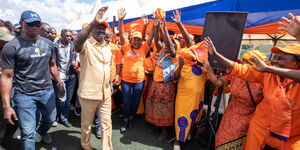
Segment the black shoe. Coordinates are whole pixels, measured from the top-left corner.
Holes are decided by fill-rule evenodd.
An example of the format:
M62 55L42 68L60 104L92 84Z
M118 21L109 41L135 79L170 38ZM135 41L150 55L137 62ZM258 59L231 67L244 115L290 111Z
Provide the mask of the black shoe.
M128 127L129 131L133 131L134 129L133 121L131 120L129 120Z
M60 123L66 127L71 127L72 126L70 122L66 121L61 121L58 123Z
M95 136L97 139L101 139L102 135L101 127L99 127L95 128L96 131Z
M167 139L168 135L165 133L161 133L158 139L159 141L163 141Z
M79 107L75 107L74 114L75 112L75 115L79 117L81 114L81 108Z

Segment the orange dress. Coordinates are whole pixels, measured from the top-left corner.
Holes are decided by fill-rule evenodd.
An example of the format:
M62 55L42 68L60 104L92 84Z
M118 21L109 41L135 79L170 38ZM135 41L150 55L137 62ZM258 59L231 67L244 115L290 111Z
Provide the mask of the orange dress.
M223 78L225 82L229 85L229 90L232 96L232 97L225 111L223 116L218 130L216 134L215 142L216 150L221 150L230 149L241 150L245 141L247 132L249 127L249 123L253 115L255 110L256 104L260 103L262 96L262 91L261 93L262 88L261 84L257 83L250 83L250 87L255 103L251 100L248 89L246 85L246 81L226 74Z

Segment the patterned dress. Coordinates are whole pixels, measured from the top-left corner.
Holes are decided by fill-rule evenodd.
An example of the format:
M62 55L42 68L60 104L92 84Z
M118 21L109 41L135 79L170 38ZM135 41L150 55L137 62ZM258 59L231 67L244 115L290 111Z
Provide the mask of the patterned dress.
M223 78L226 83L229 84L228 88L232 95L232 97L225 111L218 130L216 134L215 142L216 150L229 150L227 149L241 150L243 149L243 145L245 141L247 133L249 127L249 123L255 111L255 105L251 99L249 93L248 89L246 85L246 81L226 74ZM258 104L262 99L262 88L261 84L255 83L249 83L250 87L255 103Z
M171 80L171 76L167 79L164 78L163 67L167 60L172 61L175 67L175 63L177 63L177 58L171 58L170 54L164 52L166 51L162 50L161 49L159 57L156 62L154 73L154 81L152 82L146 102L146 108L145 119L149 122L156 126L172 126L174 123L174 110L176 91L176 84ZM167 57L169 58L171 59L167 59Z
M191 127L199 118L203 104L204 97L205 83L207 79L207 72L205 68L196 66L195 61L203 62L207 57L207 50L203 47L203 43L201 42L189 48L184 49L181 56L184 60L184 64L180 72L180 79L178 80L176 100L175 103L175 123L176 139L184 143L190 131Z

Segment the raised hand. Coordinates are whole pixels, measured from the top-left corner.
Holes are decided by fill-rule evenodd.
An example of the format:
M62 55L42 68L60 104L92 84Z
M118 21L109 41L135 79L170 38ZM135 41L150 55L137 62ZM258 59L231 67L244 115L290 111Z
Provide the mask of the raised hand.
M284 28L282 28L278 30L286 31L292 36L298 39L299 41L300 35L300 19L292 14L292 13L287 14L289 15L289 19L285 17L282 17L282 22L279 22L279 24Z
M173 11L173 16L175 17L171 17L174 22L176 23L180 23L181 21L181 12L178 10L174 11L176 12Z
M119 20L123 20L125 18L127 11L126 13L125 8L121 8L119 9L118 10L118 18Z
M108 6L103 6L105 7L100 8L97 13L94 19L94 23L99 24L100 24L106 21L108 18L103 18L104 15L108 8Z
M217 55L217 52L213 43L211 39L209 38L211 37L205 37L204 41L205 43L204 48L205 46L208 50L210 54L214 56L216 53Z
M156 28L160 23L159 17L154 13L156 12L153 12L152 17L154 21L153 24Z
M250 60L257 66L252 68L260 72L265 72L268 66L261 60L254 55L253 54L250 58Z
M143 14L143 16L141 17L143 21L143 23L146 27L149 23L149 21L147 15Z
M155 14L157 13L153 12L152 13L152 19L155 20L160 20L159 16Z

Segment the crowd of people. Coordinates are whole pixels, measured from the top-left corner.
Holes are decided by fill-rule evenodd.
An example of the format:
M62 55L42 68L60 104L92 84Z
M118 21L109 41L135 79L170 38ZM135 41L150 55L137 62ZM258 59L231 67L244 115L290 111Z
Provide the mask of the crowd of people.
M217 88L224 87L224 93L231 93L231 99L224 113L215 137L215 148L219 150L235 149L256 150L268 149L293 150L300 149L300 121L298 117L300 112L299 100L300 84L300 45L290 45L283 47L274 47L270 50L274 55L270 62L266 62L266 55L258 50L250 50L243 54L241 62L234 62L221 55L215 48L212 39L205 37L203 41L199 41L195 36L190 35L181 22L181 15L180 11L175 11L172 18L182 34L176 35L167 28L164 11L160 9L155 10L151 22L146 16L142 17L143 23L139 24L140 28L132 26L129 32L125 32L123 21L126 15L126 10L122 8L118 10L118 27L114 26L117 18L114 18L112 27L106 22L107 18L103 17L109 7L101 7L91 23L84 23L80 32L68 29L62 29L58 38L56 29L45 23L36 12L28 10L21 14L19 25L14 26L8 21L0 21L0 43L1 55L0 66L2 70L0 82L1 96L0 143L6 128L5 120L10 124L17 124L21 142L24 150L34 150L36 142L52 143L52 139L48 131L51 127L55 127L59 123L67 127L71 127L69 115L72 99L76 100L74 104L76 114L81 116L81 148L85 150L93 150L90 140L93 122L96 129L96 137L102 140L102 150L112 150L112 110L121 110L120 115L122 122L120 129L121 134L134 130L134 123L137 113L145 113L145 119L151 127L161 128L160 141L176 136L174 143L174 150L180 150L182 144L191 138L191 130L203 115L203 106L207 81L209 80ZM291 13L288 18L282 17L281 29L293 36L300 42L300 20ZM223 75L216 74L210 65L208 59L209 54L229 70ZM150 24L150 33L145 31Z

